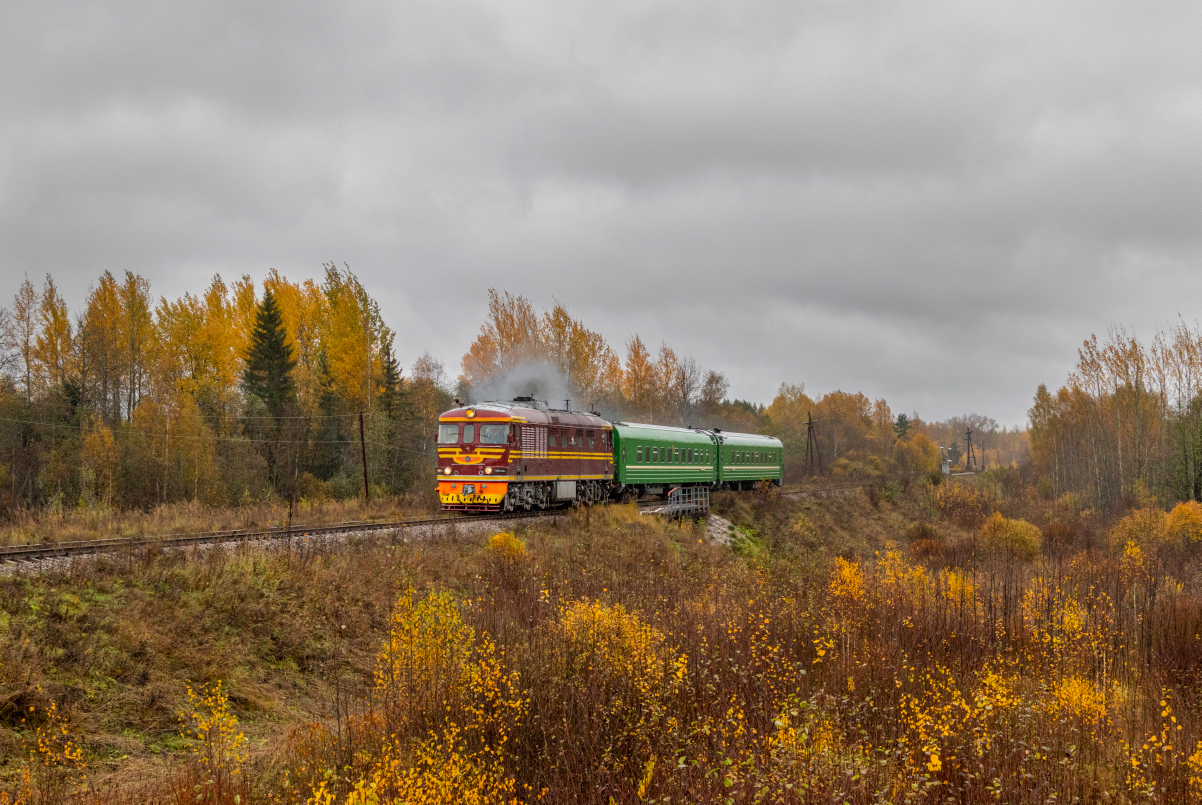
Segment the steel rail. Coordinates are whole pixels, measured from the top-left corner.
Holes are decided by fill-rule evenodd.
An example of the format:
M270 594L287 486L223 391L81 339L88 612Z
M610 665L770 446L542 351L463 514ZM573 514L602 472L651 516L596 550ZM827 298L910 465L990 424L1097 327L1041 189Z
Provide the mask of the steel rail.
M174 548L201 545L257 541L405 529L410 527L442 524L482 522L545 517L562 516L564 510L543 510L543 511L421 517L384 521L369 521L347 522L329 525L294 525L290 528L276 527L165 535L160 537L107 538L92 540L0 546L0 564L7 562L23 562L54 558L122 552L153 547Z

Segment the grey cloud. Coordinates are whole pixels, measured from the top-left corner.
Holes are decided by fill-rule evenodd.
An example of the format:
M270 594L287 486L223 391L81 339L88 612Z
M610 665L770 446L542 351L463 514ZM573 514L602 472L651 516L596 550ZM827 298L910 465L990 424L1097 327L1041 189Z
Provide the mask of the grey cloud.
M1061 382L1082 338L1120 322L1146 334L1177 315L1198 316L1201 188L1202 78L1195 42L1202 8L1167 2L1124 3L782 2L745 3L405 3L17 4L0 31L0 208L0 299L10 298L22 274L53 272L75 306L102 270L140 270L166 296L200 288L212 273L316 275L323 260L348 261L383 302L405 362L429 348L454 372L484 313L486 287L500 287L548 304L555 296L619 347L630 333L671 343L731 375L734 395L768 401L780 380L804 381L812 392L856 388L932 418L976 410L1008 423L1021 422L1037 382Z

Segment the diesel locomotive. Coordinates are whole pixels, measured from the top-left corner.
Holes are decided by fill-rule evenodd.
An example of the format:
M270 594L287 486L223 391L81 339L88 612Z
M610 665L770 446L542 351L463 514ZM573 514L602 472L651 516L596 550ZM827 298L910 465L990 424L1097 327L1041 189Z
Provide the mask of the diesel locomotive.
M531 397L519 397L510 402L489 402L455 408L440 415L437 440L438 491L443 510L482 512L521 511L562 505L632 500L645 495L666 495L671 488L705 485L711 488L748 489L760 481L781 485L784 447L778 439L761 435L725 432L719 429L683 428L610 421L594 413L554 409Z

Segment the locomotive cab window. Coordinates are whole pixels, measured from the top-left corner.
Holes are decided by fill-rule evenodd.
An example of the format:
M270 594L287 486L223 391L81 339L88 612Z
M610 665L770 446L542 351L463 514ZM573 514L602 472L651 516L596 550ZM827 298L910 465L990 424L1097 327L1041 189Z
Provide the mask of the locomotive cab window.
M489 445L502 445L508 443L509 426L505 424L485 424L481 423L479 437L480 444Z
M475 424L465 424L463 428L462 444L469 444L475 441Z
M454 444L458 442L459 438L459 425L455 424L440 424L438 431L438 444Z

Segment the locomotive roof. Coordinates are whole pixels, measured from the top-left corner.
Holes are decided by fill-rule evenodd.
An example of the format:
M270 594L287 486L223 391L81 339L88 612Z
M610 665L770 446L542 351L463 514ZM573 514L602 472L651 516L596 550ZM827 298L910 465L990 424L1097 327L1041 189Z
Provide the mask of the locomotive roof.
M583 412L554 409L545 410L515 403L493 402L478 403L449 410L440 415L440 420L468 420L467 411L472 410L475 415L469 419L480 420L498 419L536 424L560 425L605 429L612 427L608 421L598 416Z

